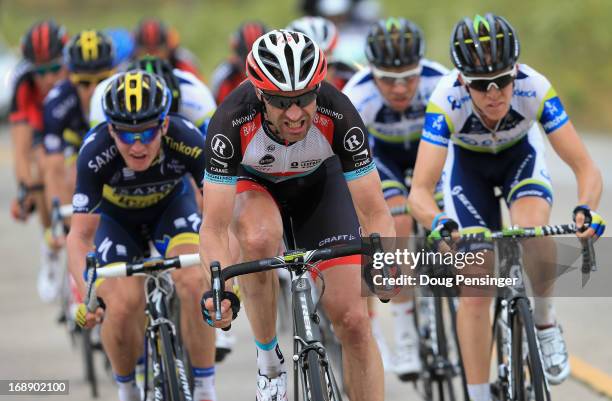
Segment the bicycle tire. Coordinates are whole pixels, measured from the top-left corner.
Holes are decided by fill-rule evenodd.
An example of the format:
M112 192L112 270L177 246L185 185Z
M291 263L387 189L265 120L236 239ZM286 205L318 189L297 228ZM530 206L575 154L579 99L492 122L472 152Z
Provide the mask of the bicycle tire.
M322 364L321 356L316 351L311 351L307 353L306 360L302 367L304 380L305 389L306 389L305 393L308 398L304 401L335 401L330 396L328 388L325 370Z
M166 378L167 401L187 401L188 399L181 388L175 361L176 356L174 348L174 342L170 331L167 325L164 324L159 326L160 350L163 373Z
M519 401L535 399L535 401L545 401L551 399L547 390L539 352L536 339L535 328L529 305L528 300L524 298L519 298L515 301L512 319L512 347L511 351L512 355L512 372L510 385L513 390L513 395L515 400ZM524 352L523 345L523 333L526 337L527 343L527 350L526 359L523 358ZM534 398L530 397L532 393Z
M85 368L85 378L90 387L90 393L92 398L98 398L99 393L98 390L98 384L96 374L94 353L96 353L91 341L91 330L87 329L83 329L80 331L82 342L82 352L83 360Z

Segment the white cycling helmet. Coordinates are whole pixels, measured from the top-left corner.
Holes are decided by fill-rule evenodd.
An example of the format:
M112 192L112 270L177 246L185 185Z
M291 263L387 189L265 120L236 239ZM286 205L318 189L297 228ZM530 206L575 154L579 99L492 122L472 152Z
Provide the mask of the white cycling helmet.
M248 78L254 86L262 90L279 91L294 91L314 88L324 79L327 71L327 65L325 55L316 43L310 38L302 33L280 29L271 31L258 38L254 43L252 49L247 58L246 67Z
M324 53L328 56L334 49L338 40L338 32L334 23L326 18L306 16L291 22L286 29L303 33L308 36L316 42Z

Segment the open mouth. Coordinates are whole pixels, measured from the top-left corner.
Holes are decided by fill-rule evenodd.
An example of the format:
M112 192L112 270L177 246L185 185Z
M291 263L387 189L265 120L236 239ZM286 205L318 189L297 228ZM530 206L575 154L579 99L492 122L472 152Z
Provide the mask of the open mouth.
M129 154L131 155L129 156L137 160L144 160L146 158L146 154L140 155Z
M288 128L293 131L295 130L299 130L303 128L306 122L306 120L307 119L303 118L298 121L294 122L286 121L284 121L284 125Z

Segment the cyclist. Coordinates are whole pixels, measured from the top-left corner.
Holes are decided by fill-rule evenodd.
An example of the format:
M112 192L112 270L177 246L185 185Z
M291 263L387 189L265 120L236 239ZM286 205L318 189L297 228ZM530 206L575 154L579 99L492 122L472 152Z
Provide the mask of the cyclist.
M275 256L281 246L284 225L291 226L298 246L311 249L359 239L359 214L364 236L376 231L387 237L394 235L392 220L380 192L369 189L381 186L366 138L365 128L357 112L344 95L324 80L326 69L325 56L316 43L301 33L283 30L273 30L256 40L247 58L248 81L235 90L219 107L210 123L206 143L205 191L201 237L201 253L205 266L218 259L223 267L231 264L228 228L237 236L243 261ZM360 274L357 266L359 257L347 257L318 266L324 271L327 290L321 300L342 344L352 400L382 400L384 391L381 360L369 326L365 299L360 296ZM277 275L271 272L241 277L240 286L255 339L257 354L257 400L287 400L284 360L275 334ZM222 303L223 327L230 323L233 311L240 307L236 296L225 291L227 298ZM212 310L212 300L208 291L203 298L205 316Z
M11 207L12 214L16 219L25 220L32 209L37 205L41 222L45 231L49 233L50 221L49 212L46 207L43 192L31 192L27 189L42 183L44 153L41 145L43 129L43 99L56 83L66 77L66 71L62 62L62 50L68 39L65 28L50 20L46 20L33 25L22 39L21 46L23 60L15 69L13 94L9 116L10 130L14 148L15 176L19 186L20 198L13 201ZM58 254L48 246L44 240L41 245L41 265L37 282L37 287L41 300L48 302L54 299L59 288Z
M159 19L151 18L145 18L139 23L134 33L135 45L135 52L134 56L138 59L145 55L155 56L169 61L173 67L191 73L200 79L202 79L198 64L197 59L190 51L185 48L180 46L180 40L178 32L173 27L169 27Z
M119 27L114 27L110 28L106 28L103 32L112 39L113 43L115 60L114 58L114 65L117 70L124 71L129 64L135 49L135 43L131 31L125 28Z
M192 187L186 177L191 174L200 187L203 178L204 138L192 123L180 116L170 114L171 92L161 78L143 71L120 73L107 87L102 100L107 123L98 125L87 137L77 159L77 183L73 203L74 213L67 241L69 267L80 291L84 295L83 260L94 242L98 259L101 264L140 259L147 253L149 240L153 242L160 254L166 257L198 251L198 231L201 220ZM111 362L121 401L137 401L140 396L135 383L135 366L143 348L144 328L144 299L142 278L133 277L103 281L97 288L97 293L106 306L102 328L102 342ZM214 400L214 332L202 322L199 301L203 290L203 269L191 268L171 273L181 302L181 331L191 362L195 379L194 400ZM80 320L88 327L94 325L100 314L84 313L85 305L80 305Z
M286 29L302 33L311 38L316 42L324 53L328 62L328 68L326 80L337 88L341 90L355 72L355 68L339 60L334 59L333 52L338 41L338 31L335 24L331 21L322 17L314 17L306 16L293 21L288 25Z
M448 70L441 65L423 58L425 47L422 30L415 24L403 18L389 18L372 24L367 37L365 50L370 66L358 72L344 88L344 92L354 104L370 133L370 141L382 183L382 192L389 207L405 206L410 188L409 176L414 166L427 103L437 83ZM414 303L412 297L403 293L391 299L394 319L396 350L393 363L395 372L403 379L414 379L421 369L414 319ZM412 217L407 215L394 217L395 229L398 237L409 237L413 231ZM383 356L386 345L374 318L373 325Z
M145 56L139 60L131 64L129 69L140 69L162 77L170 89L172 96L172 101L170 112L177 113L186 118L199 128L202 134L206 135L207 126L216 106L213 98L208 88L191 73L172 68L168 62L159 58L151 56ZM101 122L105 120L102 104L103 95L107 85L115 77L111 77L99 84L94 92L92 99L92 107L90 113L90 124L92 128ZM216 342L217 354L221 360L221 356L225 356L231 352L235 339L231 333L218 329L216 333ZM201 204L201 198L197 192L198 204Z
M535 226L547 224L550 216L552 197L550 178L545 164L543 142L536 123L540 123L554 150L574 171L578 186L578 206L574 210L575 222L581 227L587 218L592 226L578 237L600 236L605 228L605 222L595 211L599 205L602 188L601 174L586 150L554 89L545 77L527 65L518 63L520 48L516 31L505 18L493 14L460 20L455 26L451 38L451 57L456 69L442 79L431 96L427 111L409 199L409 204L420 223L437 233L452 232L459 228L477 231L500 228L501 222L499 205L492 188L501 187L510 212L511 223L520 226ZM489 319L490 297L461 297L458 315L458 330L470 396L473 401L490 400L489 373L491 338ZM550 384L560 384L569 374L568 354L550 296L550 289L534 285L535 299L534 317L546 376ZM552 264L544 262L555 252L553 241L523 242L527 272ZM443 173L445 213L440 213L433 198L434 187Z
M50 207L53 198L58 197L63 205L69 203L73 192L76 173L75 161L84 136L89 130L88 117L91 97L97 84L113 74L114 53L111 39L100 31L86 30L75 35L66 46L64 52L64 60L69 72L69 79L61 81L49 92L44 102L44 134L43 143L46 155L44 180L46 188L47 202Z
M219 104L239 85L246 79L245 66L247 56L255 40L268 31L267 27L263 23L256 21L246 21L230 36L230 45L232 49L232 54L229 59L218 66L213 73L212 78L212 89L217 104Z

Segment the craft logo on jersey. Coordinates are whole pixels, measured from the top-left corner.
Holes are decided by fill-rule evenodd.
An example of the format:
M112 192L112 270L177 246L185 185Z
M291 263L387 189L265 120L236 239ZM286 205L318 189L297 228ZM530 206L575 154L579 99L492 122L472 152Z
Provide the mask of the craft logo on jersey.
M218 157L224 159L228 159L233 158L234 152L233 146L230 140L225 136L221 134L216 134L212 139L211 144L213 153Z
M345 150L351 152L355 151L359 149L364 145L365 141L365 137L363 131L358 127L352 127L345 135L343 141Z

